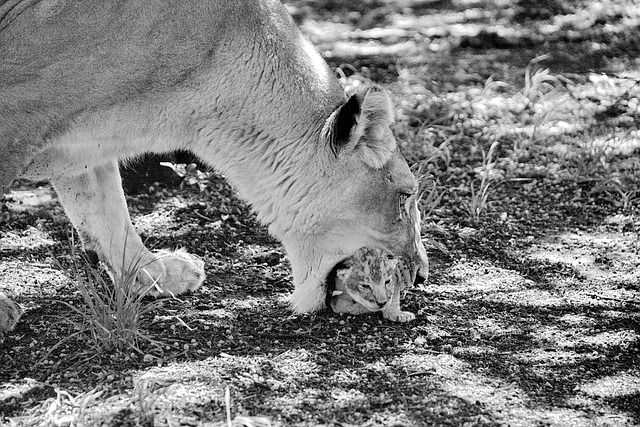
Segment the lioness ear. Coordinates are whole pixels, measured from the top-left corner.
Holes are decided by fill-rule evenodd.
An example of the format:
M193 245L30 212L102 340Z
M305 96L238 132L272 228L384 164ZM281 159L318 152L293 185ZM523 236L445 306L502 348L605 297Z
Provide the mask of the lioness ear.
M344 151L358 153L366 164L376 169L382 167L396 150L397 144L390 129L394 119L393 111L390 99L385 90L378 86L371 86L348 98L350 99L332 114L325 125L324 134L333 151L337 155Z

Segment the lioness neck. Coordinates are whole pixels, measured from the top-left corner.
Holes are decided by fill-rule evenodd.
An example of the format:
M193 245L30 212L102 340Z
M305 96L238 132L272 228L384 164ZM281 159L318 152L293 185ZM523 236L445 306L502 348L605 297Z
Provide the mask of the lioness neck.
M205 93L217 94L211 101L211 113L203 116L198 137L206 139L205 144L196 141L193 150L226 175L241 197L250 203L263 223L269 224L271 233L281 238L287 233L305 197L313 197L313 187L320 180L313 175L324 168L322 164L329 160L329 152L321 142L322 129L328 117L345 99L344 92L324 61L311 45L300 33L284 10L271 2L261 1L253 4L260 7L250 20L243 20L228 26L229 30L218 47L217 60L208 72L217 75L215 79L204 76Z

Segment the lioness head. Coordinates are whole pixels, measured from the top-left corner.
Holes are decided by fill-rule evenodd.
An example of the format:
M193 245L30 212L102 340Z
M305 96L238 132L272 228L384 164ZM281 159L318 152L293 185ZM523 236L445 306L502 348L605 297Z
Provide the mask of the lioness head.
M296 288L292 296L292 308L298 312L310 312L324 307L327 277L336 264L362 247L385 248L404 260L410 267L410 273L404 276L406 281L413 281L418 271L426 278L428 266L426 252L420 240L420 218L416 201L418 185L399 149L390 128L394 118L391 102L386 92L381 87L373 86L361 90L333 112L324 125L317 162L320 174L310 171L307 179L315 179L304 202L298 209L291 228L280 236L291 260Z

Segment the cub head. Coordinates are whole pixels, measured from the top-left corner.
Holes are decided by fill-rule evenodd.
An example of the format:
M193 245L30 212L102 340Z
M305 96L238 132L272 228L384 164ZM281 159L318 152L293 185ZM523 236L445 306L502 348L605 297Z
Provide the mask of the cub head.
M353 95L332 113L325 123L314 154L314 159L300 175L300 179L312 180L303 203L296 205L296 218L288 231L280 236L290 258L296 287L291 299L293 309L298 312L309 312L323 308L327 278L338 264L364 247L380 248L391 252L408 266L408 273L403 275L404 285L412 285L418 272L426 278L428 267L426 252L420 240L420 216L417 206L418 185L399 149L390 127L394 120L392 104L386 91L376 86L370 86Z
M393 294L398 260L389 251L378 249L361 248L354 255L343 261L344 268L338 268L336 272L336 280L341 281L346 293L356 302L371 311L379 311L388 305Z

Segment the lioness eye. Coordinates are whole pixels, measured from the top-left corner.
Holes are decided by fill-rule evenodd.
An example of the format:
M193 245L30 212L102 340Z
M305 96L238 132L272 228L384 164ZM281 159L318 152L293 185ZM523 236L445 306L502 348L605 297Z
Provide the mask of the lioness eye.
M400 193L398 203L398 207L399 215L401 218L405 218L408 216L409 208L406 204L410 201L408 199L413 195L409 193Z

